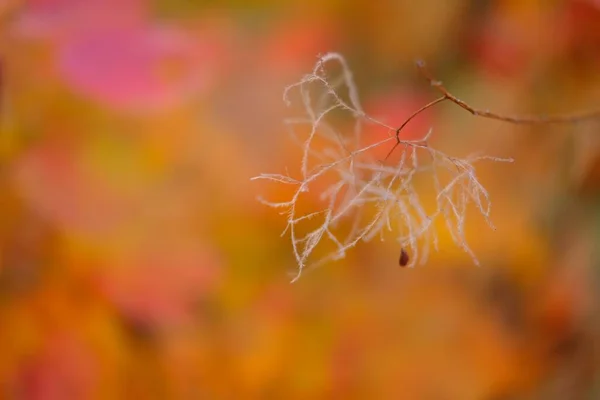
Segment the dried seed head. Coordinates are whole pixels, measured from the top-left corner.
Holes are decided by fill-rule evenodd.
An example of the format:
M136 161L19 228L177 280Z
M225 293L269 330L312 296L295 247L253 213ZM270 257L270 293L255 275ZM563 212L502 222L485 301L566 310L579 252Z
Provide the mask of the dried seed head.
M403 248L402 247L399 260L399 264L401 267L405 267L408 263L410 259L407 251Z
M430 146L427 141L432 132L431 128L420 141L400 140L392 134L399 129L372 118L363 111L358 94L358 90L346 61L339 53L328 53L320 58L312 71L284 90L284 99L287 104L299 103L303 108L302 114L285 121L295 140L302 143L300 170L296 177L285 174L261 174L255 178L295 187L294 194L287 200L274 202L259 198L263 204L277 209L288 218L284 232L289 234L298 270L291 282L297 281L305 268L314 268L327 262L344 258L349 250L361 242L366 242L386 231L398 231L396 242L410 247L410 255L403 247L399 260L400 267L426 262L430 247L438 249L437 220L443 220L454 243L471 256L476 265L478 261L465 240L464 229L468 205L474 205L489 223L490 201L487 191L477 179L474 163L485 160L498 161L510 161L493 157L475 155L458 159ZM430 181L436 193L436 203L427 209L421 201L421 192L415 182ZM379 128L385 138L372 139L363 133L366 125ZM346 122L338 127L340 113L347 113L354 122L352 130ZM382 161L383 153L377 150L399 151L399 157ZM416 111L414 115L447 98L442 97ZM338 64L332 72L325 65ZM332 250L324 251L328 245Z

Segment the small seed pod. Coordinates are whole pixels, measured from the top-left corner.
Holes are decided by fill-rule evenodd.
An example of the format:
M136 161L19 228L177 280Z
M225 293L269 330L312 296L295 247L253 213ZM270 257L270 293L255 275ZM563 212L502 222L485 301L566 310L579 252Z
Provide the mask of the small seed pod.
M402 247L399 260L399 264L401 267L405 267L408 263L410 259L407 251L403 248Z

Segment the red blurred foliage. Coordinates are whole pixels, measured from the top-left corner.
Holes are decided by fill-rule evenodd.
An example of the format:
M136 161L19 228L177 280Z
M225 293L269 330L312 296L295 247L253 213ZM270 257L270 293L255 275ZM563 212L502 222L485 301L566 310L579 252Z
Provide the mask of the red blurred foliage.
M99 367L96 363L96 357L84 343L77 337L67 332L48 334L42 346L32 358L26 361L24 366L19 375L13 389L15 395L19 398L30 400L59 400L69 398L92 398L97 393L99 377L98 373Z
M290 76L307 72L314 64L317 56L339 47L340 41L338 30L333 20L322 17L310 18L303 16L288 18L276 24L270 28L270 32L259 50L257 57L270 73L278 75L284 74Z
M364 106L365 112L374 118L397 129L414 113L433 99L420 92L396 90L384 93L369 99ZM433 117L435 110L435 106L430 110L425 110L409 122L402 130L399 135L399 139L412 141L424 138L433 124ZM395 132L388 131L384 128L366 123L362 139L365 146L395 135ZM380 146L374 149L371 154L378 159L383 160L394 145L396 140L389 142L389 146ZM398 160L402 152L398 148L389 158L390 163Z
M569 0L561 17L564 35L566 39L567 54L564 56L569 56L580 62L588 60L592 60L596 62L600 62L600 5L597 1L591 0Z
M584 273L576 268L567 269L563 268L547 278L547 282L543 286L538 301L534 309L538 328L543 332L542 343L558 345L567 340L581 328L582 324L588 316L591 310L592 299L588 288L589 279Z
M530 49L523 39L523 29L514 21L497 14L491 14L477 25L468 35L470 47L474 61L478 63L482 71L493 76L508 78L513 78L524 72L525 67L531 60L533 55Z
M97 278L97 284L101 291L125 318L135 324L152 329L159 329L180 326L193 320L197 303L213 289L221 274L215 256L195 245L183 246L179 243L170 244L161 243L160 247L155 246L139 249L139 251L113 260L102 270Z

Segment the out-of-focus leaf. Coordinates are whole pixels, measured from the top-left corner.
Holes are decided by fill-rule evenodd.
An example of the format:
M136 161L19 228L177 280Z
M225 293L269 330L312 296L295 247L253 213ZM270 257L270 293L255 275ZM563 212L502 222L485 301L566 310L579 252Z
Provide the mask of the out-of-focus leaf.
M150 29L134 29L120 30L102 30L73 37L61 45L58 57L59 69L66 82L77 92L113 109L135 112L154 112L172 108L205 90L212 80L215 64L215 50L210 43L195 41L181 32L156 28Z

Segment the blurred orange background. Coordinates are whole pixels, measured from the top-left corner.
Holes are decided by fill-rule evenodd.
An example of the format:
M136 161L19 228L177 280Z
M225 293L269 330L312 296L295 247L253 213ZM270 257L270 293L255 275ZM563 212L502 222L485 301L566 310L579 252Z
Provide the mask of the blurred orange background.
M494 232L474 212L466 224L468 242L482 263L479 268L444 235L428 264L411 269L398 268L399 247L394 241L361 243L343 260L318 268L291 285L288 280L295 263L283 216L255 201L257 196L276 197L287 193L277 186L249 180L262 172L295 173L301 149L291 140L282 122L289 113L282 100L283 88L311 70L319 54L334 50L347 56L366 110L393 125L437 96L413 69L414 58L423 58L452 92L472 105L508 114L553 114L588 109L600 104L600 2L596 0L347 1L5 0L0 5L1 50L0 153L0 398L13 399L565 399L600 398L597 345L599 319L596 295L600 251L600 126L597 121L557 126L518 126L477 118L449 103L422 113L409 128L417 132L434 127L436 147L456 156L478 151L515 159L515 163L482 165L477 172L491 195Z

